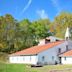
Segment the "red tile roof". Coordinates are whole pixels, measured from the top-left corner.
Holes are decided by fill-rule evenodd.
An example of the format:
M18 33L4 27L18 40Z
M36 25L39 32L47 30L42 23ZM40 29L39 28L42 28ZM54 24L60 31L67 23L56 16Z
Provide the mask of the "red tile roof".
M32 55L37 54L43 51L51 48L60 44L64 42L65 41L56 41L58 42L54 42L47 44L39 46L34 46L30 48L22 50L23 51L19 51L15 53L11 54L12 55Z
M61 56L65 56L63 57L67 56L65 57L69 56L72 56L72 50L70 50L66 52L60 55Z

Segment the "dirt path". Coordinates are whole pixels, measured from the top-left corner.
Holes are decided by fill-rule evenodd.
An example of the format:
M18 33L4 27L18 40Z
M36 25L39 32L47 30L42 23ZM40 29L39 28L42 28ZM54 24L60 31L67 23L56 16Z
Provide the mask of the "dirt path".
M59 70L52 70L48 72L72 72L72 68L65 68L67 69Z

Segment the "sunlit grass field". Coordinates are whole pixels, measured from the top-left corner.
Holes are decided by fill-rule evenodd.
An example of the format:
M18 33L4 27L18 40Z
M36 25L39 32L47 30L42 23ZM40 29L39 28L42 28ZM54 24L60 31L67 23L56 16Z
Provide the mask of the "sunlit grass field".
M58 70L60 71L56 71L57 72L72 72L72 65L48 65L41 67L32 67L32 69L30 65L18 64L14 64L4 63L0 63L0 72L55 72L55 71L54 70ZM62 70L63 71L61 71L61 70Z

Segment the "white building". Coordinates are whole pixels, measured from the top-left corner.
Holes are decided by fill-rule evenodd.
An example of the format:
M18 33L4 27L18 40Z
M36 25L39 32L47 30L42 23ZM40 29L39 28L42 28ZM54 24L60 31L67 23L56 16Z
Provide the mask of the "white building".
M18 63L33 64L48 64L63 63L64 64L62 60L63 60L63 57L61 56L60 55L72 49L72 41L69 40L69 34L70 33L64 34L68 36L65 36L65 38L67 40L62 40L58 38L54 37L50 37L44 40L44 44L42 41L39 45L35 46L34 46L30 48L17 52L10 55L9 54L9 59L10 63ZM70 31L65 31L68 32Z
M67 51L59 55L60 58L61 56L61 63L64 64L72 64L72 41L70 39L71 33L70 35L69 28L67 28L65 35L66 45Z
M39 44L37 45L43 45L53 42L62 40L64 40L53 36L48 36L50 37L47 37L44 39L39 40Z
M72 50L70 50L60 55L61 59L61 63L64 64L72 64Z

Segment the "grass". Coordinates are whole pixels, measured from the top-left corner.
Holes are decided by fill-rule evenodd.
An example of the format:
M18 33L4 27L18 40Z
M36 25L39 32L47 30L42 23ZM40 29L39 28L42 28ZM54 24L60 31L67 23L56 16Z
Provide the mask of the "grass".
M60 71L61 72L72 72L72 69L71 71L67 70L66 69L70 68L71 70L72 66L72 65L48 65L43 67L39 67L31 68L30 65L18 64L12 64L0 63L0 72L49 72L53 70L63 70L65 71ZM56 72L60 72L58 71L56 71ZM54 71L54 72L55 72L55 71Z
M30 70L30 66L29 65L19 64L12 64L0 63L0 72L38 72L34 70L35 69Z

